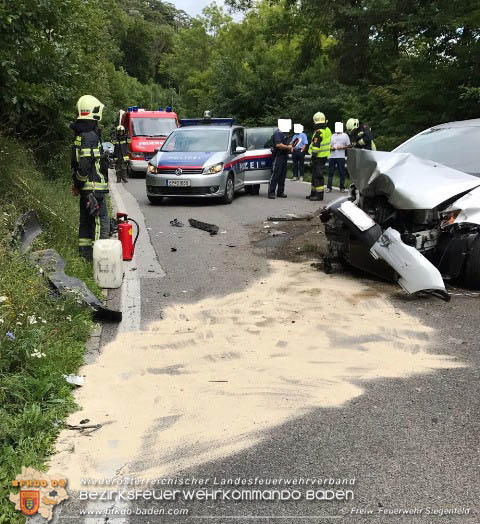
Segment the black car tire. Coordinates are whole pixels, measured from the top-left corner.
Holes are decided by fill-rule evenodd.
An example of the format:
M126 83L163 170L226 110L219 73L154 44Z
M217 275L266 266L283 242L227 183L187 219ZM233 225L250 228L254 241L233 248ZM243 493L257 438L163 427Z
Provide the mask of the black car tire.
M260 184L255 184L251 186L251 194L254 195L259 195L260 191Z
M225 187L225 192L224 194L221 198L221 202L224 204L231 204L234 198L235 187L234 186L234 179L233 174L230 174L227 179Z
M480 289L480 235L478 235L473 242L471 249L466 262L464 274L464 281L466 285L470 288L476 289Z
M147 197L150 203L154 205L160 205L162 202L164 198L163 196L155 196L147 195Z

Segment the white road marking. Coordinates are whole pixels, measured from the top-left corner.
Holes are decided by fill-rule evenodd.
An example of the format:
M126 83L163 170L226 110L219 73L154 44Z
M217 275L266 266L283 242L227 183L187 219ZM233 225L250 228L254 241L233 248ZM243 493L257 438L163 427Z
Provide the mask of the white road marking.
M126 213L139 223L140 232L132 261L124 263L125 276L121 291L121 309L123 313L123 319L118 328L119 333L139 331L141 326L141 279L163 278L165 274L156 257L155 251L151 243L143 214L136 199L121 184L110 183L110 191L117 211ZM133 223L134 233L135 235L135 227Z

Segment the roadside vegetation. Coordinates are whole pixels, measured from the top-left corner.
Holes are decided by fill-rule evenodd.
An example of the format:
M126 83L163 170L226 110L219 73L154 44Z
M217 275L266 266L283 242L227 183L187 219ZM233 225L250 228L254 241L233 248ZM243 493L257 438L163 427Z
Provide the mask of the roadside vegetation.
M35 249L53 247L67 260L69 273L85 280L97 293L88 264L77 258L76 231L78 219L77 201L70 196L69 144L72 137L68 125L75 116L75 103L82 94L92 94L104 102L103 137L109 139L116 126L118 110L134 105L151 109L172 105L180 116L201 116L206 108L218 116L232 116L244 125L273 125L279 117L290 117L311 132L312 114L323 110L331 124L354 116L371 124L378 147L387 150L428 126L447 121L478 117L480 94L480 0L405 2L367 0L321 3L316 0L226 0L226 5L241 15L240 22L213 2L196 20L162 0L53 0L46 2L11 0L0 4L0 245L0 524L23 521L8 500L9 483L24 465L41 468L67 412L74 408L70 387L61 375L77 371L91 325L88 314L72 301L53 298L43 276L8 245L16 217L30 209L36 210L45 232L35 243Z
M0 222L0 464L0 523L10 524L24 522L23 516L8 499L12 482L23 465L42 469L65 417L74 407L72 388L62 376L77 372L82 362L85 344L92 326L90 315L73 300L54 296L43 274L28 262L28 253L24 257L9 244L17 217L31 209L35 209L44 232L34 243L33 249L54 248L67 260L67 272L83 279L98 295L100 291L95 285L90 266L77 257L76 227L78 202L69 193L69 180L48 180L38 170L32 153L13 140L0 138L0 199L1 203Z

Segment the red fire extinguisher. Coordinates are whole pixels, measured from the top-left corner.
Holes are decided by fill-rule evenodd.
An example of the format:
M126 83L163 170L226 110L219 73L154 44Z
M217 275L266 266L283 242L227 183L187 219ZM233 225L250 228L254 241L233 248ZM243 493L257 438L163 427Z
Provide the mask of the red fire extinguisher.
M132 260L134 253L135 247L139 234L139 227L137 222L131 218L130 219L126 213L117 213L117 217L118 237L122 245L122 249L123 259L127 261ZM135 223L137 230L135 240L133 240L133 230L131 222Z

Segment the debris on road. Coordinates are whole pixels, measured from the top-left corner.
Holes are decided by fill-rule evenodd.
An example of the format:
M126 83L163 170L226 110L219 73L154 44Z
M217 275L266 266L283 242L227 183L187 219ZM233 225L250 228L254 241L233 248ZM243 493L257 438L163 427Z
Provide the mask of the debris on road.
M268 235L274 237L278 236L287 235L287 232L278 230L271 230L273 231L268 231Z
M79 302L92 309L94 318L117 322L122 321L122 312L109 309L94 295L83 281L77 278L68 276L65 273L66 261L53 249L46 249L48 250L36 251L30 255L30 261L41 268L45 273L52 286L61 294L74 296Z
M97 429L101 428L103 424L82 425L75 425L67 424L68 429L75 430L93 429Z
M19 247L20 253L23 254L27 252L35 238L43 232L36 215L35 211L31 210L20 216L15 223L15 228L11 240L11 247Z
M171 252L177 252L177 248L173 247L171 247Z
M180 221L176 218L170 221L170 225L174 227L184 227L184 226L183 222Z
M272 216L267 218L267 221L271 222L288 221L309 221L313 219L314 217L313 215L301 216L290 214L286 215L288 216L275 216L277 217Z
M192 227L203 230L210 233L211 237L217 234L219 230L219 228L217 225L211 224L193 219L189 219L189 223Z
M72 375L63 375L67 382L70 384L78 386L83 386L85 383L85 376L79 376L71 374Z

